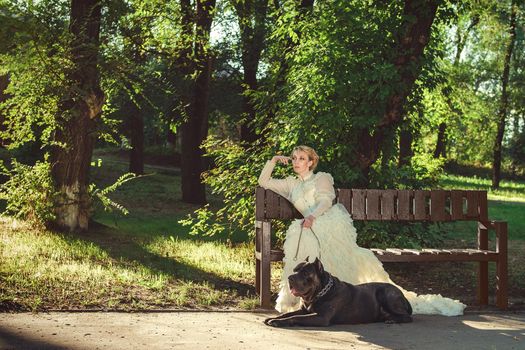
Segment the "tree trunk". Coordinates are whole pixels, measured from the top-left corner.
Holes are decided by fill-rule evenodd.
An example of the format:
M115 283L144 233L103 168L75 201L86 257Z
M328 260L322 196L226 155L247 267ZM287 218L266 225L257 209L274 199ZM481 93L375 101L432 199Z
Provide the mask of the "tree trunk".
M403 14L403 20L397 45L398 54L394 62L399 77L398 86L388 100L383 117L372 129L364 128L358 131L359 144L357 146L355 159L356 165L361 171L361 179L356 182L356 186L368 186L370 169L372 164L376 162L380 154L381 142L390 131L402 122L406 100L413 88L415 81L420 73L424 49L429 41L431 29L440 0L405 0Z
M144 123L141 109L136 105L134 101L129 100L130 106L128 119L129 133L131 147L129 155L129 172L139 175L144 174Z
M54 223L57 228L68 231L87 230L90 216L91 203L88 191L90 165L96 134L96 121L101 113L104 100L104 95L100 87L100 81L97 63L99 44L99 36L101 17L101 6L99 0L71 0L70 23L69 29L72 36L70 52L74 67L68 78L72 83L68 92L61 104L62 115L58 116L59 125L53 139L64 146L55 146L52 150L52 176L59 195L56 204L56 219Z
M439 124L436 146L433 156L433 158L446 157L446 133L447 123L443 122Z
M412 131L408 125L406 125L401 127L399 138L399 155L398 166L401 167L405 165L409 165L412 157L414 153L412 149L413 135Z
M257 90L258 84L256 75L257 73L265 35L265 25L268 6L268 0L248 0L240 1L234 0L233 3L237 13L241 36L242 53L243 75L243 93L242 116L240 127L240 140L245 142L249 145L261 137L261 135L257 135L256 128L254 124L255 120L256 112L253 99L248 93Z
M195 58L195 71L197 76L193 90L193 96L188 111L188 120L182 125L181 132L181 149L182 201L194 204L206 204L205 186L201 180L201 174L204 170L203 163L203 152L200 147L202 142L206 138L208 129L208 116L209 86L212 68L212 59L207 49L215 4L215 0L207 0L205 1L197 1L196 23L195 30L196 30L194 46Z
M509 27L509 41L507 47L504 63L504 68L501 81L502 81L502 89L500 102L500 106L498 114L498 123L497 132L494 145L493 164L492 189L498 189L501 179L501 170L502 144L505 128L506 118L508 106L508 86L511 60L516 38L516 25L517 7L516 0L513 0L511 4L511 15Z

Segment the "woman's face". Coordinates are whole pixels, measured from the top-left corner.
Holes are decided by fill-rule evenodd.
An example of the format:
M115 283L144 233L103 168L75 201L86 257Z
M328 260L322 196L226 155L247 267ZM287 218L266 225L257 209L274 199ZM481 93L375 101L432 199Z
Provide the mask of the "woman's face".
M307 153L303 151L298 150L292 153L292 163L294 172L300 175L306 174L310 171L310 167L313 165L313 161L309 160L308 154Z

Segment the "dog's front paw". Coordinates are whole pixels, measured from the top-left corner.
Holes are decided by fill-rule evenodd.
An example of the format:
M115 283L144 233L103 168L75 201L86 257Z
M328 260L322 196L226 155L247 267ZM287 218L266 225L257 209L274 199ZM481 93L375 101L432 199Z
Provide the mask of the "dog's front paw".
M284 327L289 326L289 324L287 320L285 320L274 318L269 318L264 321L264 322L266 325L274 327Z
M264 323L269 326L271 326L271 321L275 319L276 318L268 318L264 320Z

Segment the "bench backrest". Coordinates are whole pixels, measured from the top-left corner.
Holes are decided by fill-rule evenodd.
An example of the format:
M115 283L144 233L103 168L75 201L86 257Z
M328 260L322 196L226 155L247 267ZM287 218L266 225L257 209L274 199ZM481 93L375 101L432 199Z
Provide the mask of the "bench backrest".
M477 190L388 190L366 189L336 189L336 202L343 204L355 220L402 221L453 221L457 220L480 221L488 221L487 191ZM259 187L256 190L256 220L286 219L303 218L288 200L272 191Z

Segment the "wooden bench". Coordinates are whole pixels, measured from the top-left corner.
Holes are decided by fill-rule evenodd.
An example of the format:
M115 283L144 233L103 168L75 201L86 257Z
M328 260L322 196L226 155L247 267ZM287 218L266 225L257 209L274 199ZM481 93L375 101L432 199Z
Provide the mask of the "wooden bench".
M486 191L463 190L385 190L363 189L338 189L336 201L344 205L355 221L413 221L424 222L473 221L478 222L477 235L477 249L371 249L381 262L432 262L455 261L471 261L479 263L478 278L478 299L481 306L488 306L488 262L496 262L496 303L499 308L506 309L508 304L507 285L507 223L502 221L489 221L488 216L487 195ZM256 190L256 284L256 289L260 296L261 306L269 309L271 305L270 276L271 262L283 260L283 251L271 248L272 220L302 218L301 214L284 198L270 190L259 187ZM489 249L488 230L494 230L496 242L494 250Z

